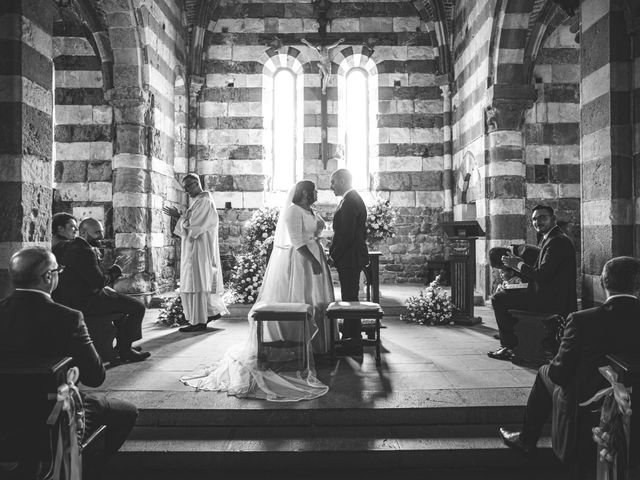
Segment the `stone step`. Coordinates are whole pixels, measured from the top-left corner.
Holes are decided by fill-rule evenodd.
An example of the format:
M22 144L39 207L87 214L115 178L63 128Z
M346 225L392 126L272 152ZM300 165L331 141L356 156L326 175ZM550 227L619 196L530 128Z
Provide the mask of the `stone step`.
M292 471L300 469L322 470L328 472L343 469L379 469L390 471L409 469L475 469L479 468L522 469L543 469L558 466L547 438L542 439L536 452L531 458L526 458L504 446L495 427L486 425L440 425L436 426L384 426L238 427L173 427L151 428L137 427L110 465L112 473L156 470L165 474L170 471L213 471L244 472L258 468L263 471Z

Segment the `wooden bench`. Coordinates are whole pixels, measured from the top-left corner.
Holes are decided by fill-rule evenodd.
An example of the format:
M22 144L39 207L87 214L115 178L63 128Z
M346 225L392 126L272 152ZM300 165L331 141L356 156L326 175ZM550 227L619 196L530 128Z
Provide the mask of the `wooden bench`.
M374 338L362 339L363 346L370 345L375 346L376 350L375 361L376 359L376 366L381 366L381 345L380 332L381 320L384 316L384 312L378 303L370 302L345 302L331 302L326 311L326 315L330 322L330 353L331 363L335 362L335 346L343 343L343 340L337 340L335 328L338 319L342 319L346 320L353 319L359 320L368 319L374 319L375 323L373 328Z
M84 320L90 336L99 355L104 363L111 363L115 361L116 357L114 349L114 342L116 337L117 331L115 324L121 321L126 321L128 314L121 313L111 314L86 316Z
M17 478L32 479L39 478L41 466L48 468L52 461L57 439L57 426L47 426L47 419L56 402L55 397L59 385L65 383L68 369L72 366L72 357L48 357L44 358L16 356L1 356L0 361L0 382L3 386L3 393L0 397L0 463L18 463L16 471L12 472ZM99 426L89 437L84 439L82 447L85 457L97 458L103 455L105 426Z
M310 333L308 323L313 311L311 306L305 303L263 303L256 306L252 311L252 318L256 322L257 338L257 360L259 368L268 365L268 360L267 347L281 349L300 349L302 354L297 357L301 362L301 370L307 369L309 360L308 355L308 343L310 339ZM279 322L293 322L302 324L302 337L295 340L288 339L266 342L264 339L264 322L268 321Z
M514 328L515 333L518 340L518 345L513 349L516 356L516 363L537 367L549 362L556 354L559 346L556 337L557 328L561 317L555 314L518 310L508 310L509 314L518 320Z

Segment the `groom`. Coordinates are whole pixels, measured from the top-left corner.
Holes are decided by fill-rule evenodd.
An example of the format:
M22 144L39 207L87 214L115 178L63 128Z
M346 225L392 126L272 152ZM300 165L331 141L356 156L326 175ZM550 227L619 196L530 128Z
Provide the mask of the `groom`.
M363 267L369 263L368 251L366 243L366 224L367 212L365 204L357 191L352 188L352 175L347 169L338 169L331 176L331 188L336 196L342 196L343 198L334 214L333 225L334 234L330 249L330 263L336 267L339 277L342 301L358 301L360 273ZM352 339L352 341L345 344L345 350L354 354L362 354L361 331L361 320L345 320L343 327L343 339Z

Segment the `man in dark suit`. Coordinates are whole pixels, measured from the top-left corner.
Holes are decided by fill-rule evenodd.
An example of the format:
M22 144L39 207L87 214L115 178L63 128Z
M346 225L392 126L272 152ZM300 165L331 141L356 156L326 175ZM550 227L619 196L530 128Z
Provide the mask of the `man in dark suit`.
M331 175L331 188L336 196L343 197L334 215L333 222L333 228L334 234L329 253L331 264L335 266L338 273L341 289L341 300L346 301L358 301L360 275L362 268L369 264L368 249L366 243L366 227L367 209L358 192L352 188L352 175L347 169L338 169ZM353 342L345 344L345 349L354 350L355 354L362 352L361 335L361 320L345 320L343 327L343 339L353 339Z
M607 364L606 355L639 352L640 345L640 260L630 257L617 257L607 262L603 269L601 281L607 295L605 303L598 307L574 313L569 316L558 353L549 365L542 366L538 372L527 402L522 432L512 432L501 427L500 432L507 445L528 454L534 449L541 434L543 426L553 409L566 408L568 422L575 412L577 403L584 402L609 384L597 369ZM577 459L581 464L596 458L594 450Z
M513 349L519 342L513 330L517 320L507 312L511 309L527 310L566 316L577 309L576 278L576 253L574 245L567 235L557 225L554 210L551 206L536 205L532 213L532 220L534 228L541 237L539 254L534 266L527 265L522 258L510 254L502 257L503 264L517 272L528 284L526 291L512 290L501 291L493 295L492 303L500 335L501 346L497 351L487 353L492 358L511 361L514 357Z
M11 295L0 301L0 353L10 355L47 356L70 356L80 371L80 382L91 387L99 387L105 379L105 370L89 335L81 312L56 303L52 299L50 294L58 285L58 275L65 268L58 265L54 255L44 247L27 247L14 254L10 261L10 274L15 290ZM132 403L97 395L83 395L87 424L86 439L100 425L107 425L105 445L107 457L114 455L127 437L137 418L137 409Z
M132 348L132 342L142 338L141 326L146 309L142 302L127 295L116 292L109 285L122 275L122 268L117 263L111 266L106 274L100 270L96 250L104 235L102 224L94 218L86 218L80 224L78 237L56 248L57 262L65 266L65 271L61 275L58 289L54 293L54 299L59 303L81 311L86 316L94 316L118 313L127 314L126 318L116 324L117 349L121 360L127 362L137 362L145 359L151 355L147 352L140 352Z

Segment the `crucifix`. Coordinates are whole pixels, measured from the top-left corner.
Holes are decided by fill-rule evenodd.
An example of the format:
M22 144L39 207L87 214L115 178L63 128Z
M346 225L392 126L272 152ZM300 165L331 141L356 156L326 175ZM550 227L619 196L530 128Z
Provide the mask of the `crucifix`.
M326 39L328 18L327 14L330 6L330 0L315 0L314 5L316 9L319 26L318 29L321 39L316 46L303 38L301 42L313 49L318 53L319 57L318 72L320 76L321 84L321 158L325 169L327 168L328 154L328 137L327 139L328 124L327 101L326 88L332 76L332 60L331 51L345 41L343 37L331 45L326 45L324 41Z

